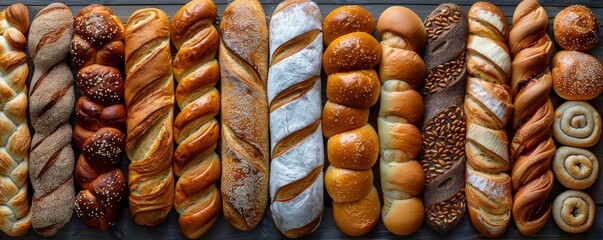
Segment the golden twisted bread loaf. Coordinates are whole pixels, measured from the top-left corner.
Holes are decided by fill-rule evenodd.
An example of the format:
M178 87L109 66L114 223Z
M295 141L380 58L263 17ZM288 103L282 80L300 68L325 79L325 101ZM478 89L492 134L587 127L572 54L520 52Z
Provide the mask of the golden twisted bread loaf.
M379 141L376 131L368 122L370 107L376 103L379 97L380 83L377 73L373 68L379 63L381 56L381 45L370 35L374 31L375 23L369 12L358 6L345 6L333 10L325 19L323 23L323 30L326 36L337 37L334 39L325 37L325 42L328 46L323 55L323 68L328 75L327 86L327 101L322 113L323 133L325 137L329 138L327 144L327 155L330 165L326 171L324 183L327 191L333 200L333 216L337 225L341 231L350 236L357 236L365 234L373 229L378 222L380 210L380 205L377 192L373 184L373 173L371 169L378 157L379 152Z
M129 166L129 177L128 181L130 190L129 203L135 222L142 225L155 226L164 221L172 207L174 195L174 179L172 170L173 142L172 124L173 120L174 96L174 84L171 59L168 18L164 11L154 8L136 10L130 17L125 27L125 69L127 77L125 81L125 99L127 114L126 127L127 125L126 153L131 162Z
M526 0L519 4L515 10L513 18L513 27L509 36L509 47L513 56L511 85L514 97L514 111L512 121L512 128L515 132L510 148L511 154L511 159L515 161L512 171L512 183L515 193L512 212L517 226L520 233L528 235L538 232L546 223L550 214L551 206L548 196L554 181L553 174L549 167L556 148L552 138L551 129L554 119L553 106L548 96L552 86L552 81L548 66L553 49L553 44L546 33L548 17L545 11L536 0Z
M381 39L382 55L379 67L379 77L382 83L378 123L378 128L380 147L380 170L384 204L382 208L382 215L384 224L389 231L399 235L411 234L420 228L424 219L424 204L418 195L422 193L425 183L425 176L422 166L417 160L422 149L422 135L417 125L421 122L424 111L423 101L417 89L422 85L426 71L425 65L419 54L425 44L427 34L420 18L409 9L404 7L395 6L387 9L383 12L377 23L377 28Z
M0 115L1 137L0 166L0 229L9 236L14 237L25 235L31 226L30 211L28 199L28 186L27 182L30 140L30 134L27 121L27 80L28 74L27 57L24 52L27 42L26 35L29 29L29 13L25 5L18 3L10 6L0 12L0 40L3 44L0 48L0 90L2 93Z
M119 164L123 156L125 144L125 135L122 131L126 120L126 111L123 102L124 90L122 74L118 68L123 61L124 55L124 27L120 19L112 13L111 9L101 5L95 4L83 8L74 19L74 37L71 43L71 54L74 62L79 70L77 76L77 84L82 94L76 104L76 111L77 123L74 129L74 143L82 151L76 163L74 175L78 186L83 189L76 195L75 208L77 216L83 220L88 226L103 229L107 229L116 224L121 204L127 193L125 176L119 168Z
M268 55L268 32L265 15L261 4L256 0L235 0L225 9L220 26L221 40L219 51L219 57L221 76L222 99L221 103L222 137L222 153L223 167L221 183L224 217L235 227L242 230L249 230L255 227L262 219L268 203L269 165L269 140L267 91Z
M69 121L74 105L74 97L73 76L65 61L73 34L73 18L70 10L65 4L53 3L41 10L36 16L31 25L29 40L29 49L30 55L33 59L35 69L31 84L29 108L32 125L35 131L31 144L30 161L30 177L34 192L31 211L31 219L33 228L40 234L46 236L53 235L70 220L74 209L75 194L73 174L74 162L74 154L71 146L72 130Z
M174 139L178 145L175 151L173 164L174 172L179 178L176 184L174 206L180 215L179 219L180 227L185 236L192 239L200 237L204 233L212 226L221 208L221 197L218 189L214 184L219 180L221 169L220 160L215 151L219 137L220 129L219 124L215 118L220 109L220 95L215 86L219 79L219 67L218 62L215 58L219 45L219 35L213 24L217 16L217 10L214 4L209 0L195 0L184 5L173 17L171 28L171 40L178 51L173 62L174 77L178 83L175 94L176 101L181 110L174 120Z
M473 226L481 233L489 237L497 237L502 235L506 230L510 222L512 203L512 192L511 179L509 175L510 167L508 148L509 139L505 128L511 117L513 107L511 89L507 84L511 73L511 58L506 42L508 34L508 24L504 15L500 9L494 5L486 2L479 2L472 5L468 13L468 25L469 35L467 45L467 65L468 75L465 100L464 104L467 122L467 135L465 148L467 156L465 188L469 214Z

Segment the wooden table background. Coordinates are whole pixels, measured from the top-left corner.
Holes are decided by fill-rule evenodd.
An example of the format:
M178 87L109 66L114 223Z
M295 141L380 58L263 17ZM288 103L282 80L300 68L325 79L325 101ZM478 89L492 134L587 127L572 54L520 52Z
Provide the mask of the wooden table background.
M186 239L179 230L178 215L173 209L166 221L157 227L148 227L137 225L132 218L126 202L123 207L117 225L108 231L101 231L89 228L74 215L71 221L58 232L52 239ZM551 217L545 227L534 236L521 236L513 221L503 238L540 238L555 239L559 238L588 239L603 239L603 181L597 180L593 186L585 190L596 203L597 218L592 228L581 234L568 234L558 228ZM171 18L188 0L106 0L102 1L84 0L57 0L68 5L74 15L85 6L94 3L100 3L111 7L116 15L126 22L130 14L138 9L146 7L155 7L163 9ZM373 16L377 20L383 10L392 5L403 5L413 10L423 19L440 3L447 2L438 0L409 0L405 1L385 0L314 0L320 7L323 16L327 15L330 11L339 6L353 4L363 5ZM274 239L285 238L274 225L271 218L269 208L267 208L266 215L260 224L253 230L246 232L235 229L225 221L221 213L209 232L201 237L208 239ZM381 221L373 231L359 238L381 239L402 238L442 238L465 239L481 237L473 228L467 216L465 216L462 223L454 230L446 234L437 234L425 225L417 232L408 236L395 236L386 229ZM542 0L541 3L545 8L550 18L548 32L552 39L552 22L557 13L567 6L577 4L585 5L591 8L599 20L603 23L603 0L562 0L558 1ZM325 191L325 208L321 224L315 232L301 239L331 239L350 238L340 232L334 223L332 215L331 200ZM0 10L15 2L22 2L27 5L30 12L30 22L41 9L51 2L46 0L26 0L22 1L0 0ZM515 7L519 1L513 0L491 0L501 8L510 24ZM267 0L262 2L268 20L280 0ZM597 47L589 52L603 62L603 43L599 43ZM551 201L566 189L557 181L550 196ZM589 102L603 115L603 97L601 96ZM603 159L603 145L601 141L591 149L599 160ZM230 0L215 0L220 16ZM455 1L466 12L474 2L469 0ZM378 163L372 168L375 174L374 185L380 190ZM551 90L551 97L555 106L559 106L564 101ZM32 229L23 239L43 239ZM371 114L371 123L376 123L377 107L374 107ZM124 158L121 168L127 175L127 162ZM326 78L323 71L323 103L326 98L324 94L324 85ZM34 65L29 60L30 80ZM0 233L0 239L9 239L6 235ZM77 71L70 62L74 75ZM599 175L603 172L602 165ZM32 192L30 188L30 202Z

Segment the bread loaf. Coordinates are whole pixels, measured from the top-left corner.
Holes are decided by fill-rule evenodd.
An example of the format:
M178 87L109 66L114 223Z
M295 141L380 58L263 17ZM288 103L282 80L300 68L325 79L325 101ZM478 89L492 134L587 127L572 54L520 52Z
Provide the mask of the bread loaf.
M222 98L221 105L222 135L222 154L223 164L221 184L224 215L227 221L237 228L243 230L249 230L255 227L262 219L268 203L269 163L269 140L267 91L268 55L268 32L265 15L261 4L256 0L234 0L225 10L220 24L221 40L219 51L219 61L220 65Z
M74 105L74 97L73 76L65 61L73 34L73 18L70 10L65 4L53 3L42 9L32 21L29 38L29 52L34 64L34 73L30 87L30 98L29 107L31 122L35 132L31 144L29 173L34 192L31 211L31 220L33 228L41 235L50 236L54 234L70 220L74 209L75 194L73 174L74 164L74 154L71 146L72 130L69 121Z
M549 165L556 149L551 134L551 129L554 119L553 106L548 96L552 85L552 81L548 66L550 57L553 49L553 45L546 33L548 17L545 11L536 0L526 0L519 4L515 10L513 18L513 27L509 35L509 47L513 56L511 85L514 98L514 111L512 119L512 127L514 134L510 147L511 159L515 162L512 171L512 184L515 192L512 211L515 222L520 233L528 235L536 233L546 224L551 212L551 204L548 199L548 195L553 185L554 179Z
M379 152L379 140L377 134L372 126L368 124L369 108L377 102L379 96L380 84L377 73L373 68L378 65L381 57L381 46L371 35L376 25L369 12L358 6L345 6L333 10L324 20L323 27L324 33L336 33L331 43L325 36L325 42L328 46L324 53L322 62L325 72L328 76L327 85L327 101L322 113L323 133L328 138L327 147L327 155L330 165L326 171L324 183L327 191L333 200L333 214L336 224L343 233L352 236L357 236L365 234L372 230L378 222L380 210L380 205L377 192L373 184L373 175L371 168L377 160Z
M219 124L215 118L220 109L220 96L215 86L219 80L219 62L215 59L219 45L219 35L213 24L217 16L216 6L209 0L195 0L184 5L173 17L171 28L171 40L178 51L174 59L173 66L174 76L178 84L175 94L176 101L181 111L176 117L174 123L174 139L178 145L174 154L174 172L179 178L176 184L174 206L180 215L179 220L181 230L186 237L193 239L198 238L212 226L221 208L221 199L219 191L215 184L219 180L221 169L220 160L215 151L219 137L220 129Z
M136 10L130 17L125 27L125 69L127 77L125 81L125 99L127 114L126 127L127 125L126 154L130 161L128 182L130 190L129 203L131 212L135 222L142 225L155 226L164 221L172 207L174 195L174 182L172 170L173 142L172 126L174 102L174 81L172 75L168 17L163 11L153 8Z
M28 74L27 57L24 51L27 43L26 36L29 29L29 13L25 5L18 3L10 6L0 12L0 40L3 44L0 50L0 91L2 95L0 114L1 137L0 146L2 150L0 154L0 211L0 229L8 236L14 237L26 235L31 226L31 218L28 197L28 188L27 179L29 159L30 135L27 119L27 106L28 102L26 85Z
M74 37L71 43L71 55L79 70L76 79L82 95L78 100L76 106L77 125L74 130L74 143L82 151L76 163L74 175L78 186L83 190L76 195L75 208L77 216L89 226L94 228L107 229L115 224L122 203L127 193L125 176L119 168L119 164L123 156L125 145L125 135L121 129L125 126L126 116L125 107L123 103L124 93L123 78L118 66L123 63L124 53L124 26L120 19L112 13L110 8L97 4L93 4L83 8L74 19Z
M395 234L402 235L408 235L420 229L424 219L424 206L419 196L422 192L425 184L425 177L422 166L417 160L422 148L421 133L417 125L421 122L424 111L423 101L417 89L422 85L426 71L425 63L418 54L425 44L427 34L420 18L408 8L396 6L387 9L382 13L377 24L378 32L382 39L381 43L382 51L381 62L379 66L379 76L382 84L378 123L378 128L380 147L380 165L381 181L384 203L382 210L383 222L387 229Z
M467 17L456 4L442 4L429 14L424 22L427 33L427 38L423 58L428 71L422 90L426 112L420 127L423 141L423 151L420 157L422 166L425 172L426 182L423 198L426 210L426 223L433 229L439 232L446 232L451 230L460 223L466 210L466 204L464 184L465 158L465 136L466 128L463 104L466 83L465 48L467 41Z
M511 73L511 62L510 55L506 42L509 30L505 16L499 8L492 4L485 2L479 2L472 5L468 13L468 28L469 32L466 61L468 74L464 106L466 114L467 125L465 146L467 159L465 188L469 215L473 226L482 234L489 237L499 237L505 232L510 222L512 203L512 187L509 172L511 170L508 149L509 140L506 130L506 126L511 117L513 107L511 90L508 84Z
M320 77L323 40L321 30L322 18L318 6L310 0L286 0L277 6L272 15L270 26L270 64L267 87L270 116L271 153L272 157L270 169L270 184L271 212L276 226L288 238L298 237L313 231L320 224L323 208L323 178L324 148L321 130L321 81Z

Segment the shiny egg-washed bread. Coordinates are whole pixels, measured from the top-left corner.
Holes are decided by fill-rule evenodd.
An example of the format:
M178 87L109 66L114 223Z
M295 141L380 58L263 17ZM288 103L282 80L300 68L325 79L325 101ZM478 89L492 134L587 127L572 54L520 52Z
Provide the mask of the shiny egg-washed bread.
M125 99L127 114L126 127L127 131L126 146L126 154L130 161L128 181L130 191L129 200L130 210L135 222L140 225L155 226L163 222L166 218L172 207L174 196L174 178L172 170L173 144L174 146L172 129L174 105L174 80L172 74L168 16L161 10L154 8L146 8L135 11L129 18L125 27L125 69L127 77L125 81Z
M553 23L554 35L556 42L564 49L569 50L586 51L596 47L600 39L600 25L598 19L591 9L585 6L579 5L573 5L565 8L556 15Z
M553 88L558 95L564 99L569 100L590 100L596 98L603 90L603 66L599 60L595 57L583 52L562 50L557 53L553 59L551 73L552 71Z

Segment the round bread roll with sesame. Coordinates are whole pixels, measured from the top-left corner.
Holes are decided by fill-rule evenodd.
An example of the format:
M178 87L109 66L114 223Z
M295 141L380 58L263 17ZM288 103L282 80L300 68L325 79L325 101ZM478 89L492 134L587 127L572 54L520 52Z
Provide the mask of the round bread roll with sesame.
M567 100L589 100L598 96L603 89L603 67L598 59L586 53L575 51L568 51L564 50L557 53L553 60L553 67L552 71L553 83L553 87L556 93L561 97Z
M580 5L574 5L566 8L556 15L553 26L555 39L561 47L567 50L572 50L585 51L594 48L598 43L600 36L600 29L598 20L592 11L587 7Z

